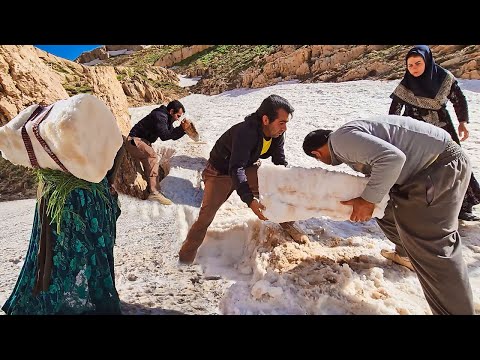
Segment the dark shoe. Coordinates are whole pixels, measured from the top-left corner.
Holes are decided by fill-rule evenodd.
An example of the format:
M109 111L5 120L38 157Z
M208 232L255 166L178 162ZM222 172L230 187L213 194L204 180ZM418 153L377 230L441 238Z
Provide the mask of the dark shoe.
M480 221L480 217L477 216L469 212L463 212L463 211L459 213L458 219L468 221Z
M191 264L194 262L197 252L198 248L200 245L196 246L187 240L182 244L182 246L178 254L179 256L179 262L183 263L184 264Z
M296 242L300 244L305 244L309 242L309 238L307 234L306 234L296 226L295 227L294 222L283 222L285 223L280 223L280 225L287 234Z

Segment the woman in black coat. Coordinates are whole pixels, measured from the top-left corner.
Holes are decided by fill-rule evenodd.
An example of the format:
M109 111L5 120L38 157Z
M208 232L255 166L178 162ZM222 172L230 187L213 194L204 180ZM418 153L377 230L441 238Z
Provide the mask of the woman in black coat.
M429 47L425 45L416 45L406 54L406 71L403 79L391 95L392 101L389 114L401 115L402 107L406 107L403 115L433 124L446 130L455 142L459 144L468 138L469 134L467 127L469 121L467 101L453 74L435 63L432 53ZM472 172L469 185L459 215L459 219L479 222L480 218L471 213L473 206L480 203L480 187ZM459 124L457 133L449 113L446 108L448 100L452 102Z

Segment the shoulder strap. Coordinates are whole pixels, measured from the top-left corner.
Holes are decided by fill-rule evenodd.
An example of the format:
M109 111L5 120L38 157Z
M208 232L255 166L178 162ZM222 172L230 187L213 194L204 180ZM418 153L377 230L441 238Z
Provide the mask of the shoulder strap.
M64 172L71 174L68 170L53 152L45 141L40 135L39 126L42 121L46 119L53 107L53 104L48 107L46 107L39 105L27 120L22 127L21 132L23 141L26 148L29 159L32 167L36 169L40 167L37 159L29 136L26 129L27 122L37 119L32 128L34 134L37 139L47 153ZM40 117L39 115L43 113Z
M22 138L31 164L33 168L39 168L39 165L35 155L33 147L30 139L26 130L26 126L29 121L33 120L41 113L44 108L43 106L39 105L33 112L27 120L23 125L21 129Z
M46 110L43 116L39 117L33 126L33 132L35 136L44 149L47 153L56 163L63 171L69 174L71 173L68 170L61 162L58 158L53 152L48 145L41 136L39 131L39 127L40 123L46 119L52 109L54 104L51 104Z

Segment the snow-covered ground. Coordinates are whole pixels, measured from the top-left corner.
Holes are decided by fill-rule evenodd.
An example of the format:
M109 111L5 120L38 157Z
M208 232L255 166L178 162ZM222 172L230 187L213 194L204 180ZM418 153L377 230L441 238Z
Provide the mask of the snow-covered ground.
M179 75L179 80L180 78L179 85L181 87L187 87L195 85L201 78L202 77L197 77L189 78L184 75Z
M162 190L176 204L169 207L121 195L122 213L118 222L115 255L117 289L121 298L123 312L129 314L384 314L426 314L430 313L415 273L380 256L380 249L392 247L373 220L363 223L316 218L298 222L310 235L310 243L303 246L290 241L276 224L269 221L261 222L234 193L220 209L197 256L196 264L189 266L178 265L177 252L197 214L203 197L200 176L214 142L224 131L257 109L263 99L271 94L278 94L288 99L295 109L293 119L289 122L285 147L287 159L291 165L308 168L326 166L304 154L301 146L305 135L312 130L322 127L333 129L350 120L388 113L391 93L399 81L366 81L302 84L291 82L260 89L238 89L211 96L194 94L181 99L187 110L187 117L194 121L201 138L197 144L186 136L177 141L156 142L154 146L163 154L163 164L169 175L161 182ZM0 216L2 227L0 235L0 304L4 302L12 290L26 254L33 216L34 199L0 203ZM468 265L476 311L480 314L480 223L463 223L459 226L463 242L464 258ZM480 175L480 87L476 81L461 80L470 108L470 138L462 145L472 160L475 174ZM133 124L157 106L130 109ZM352 170L343 165L334 169L354 174ZM449 109L456 122L453 107L449 103ZM480 208L476 207L475 213L480 216Z

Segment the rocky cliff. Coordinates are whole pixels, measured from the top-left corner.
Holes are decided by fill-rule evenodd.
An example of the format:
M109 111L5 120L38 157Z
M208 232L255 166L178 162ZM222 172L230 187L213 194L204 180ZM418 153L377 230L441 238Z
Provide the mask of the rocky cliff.
M131 53L104 60L101 65L126 66L137 69L143 69L154 66L169 67L188 76L199 76L203 77L190 91L207 94L216 94L229 89L244 87L257 88L272 85L280 81L296 79L305 82L328 81L335 82L365 79L398 79L404 75L404 58L410 46L406 45L199 45L190 46L171 45L154 45ZM457 78L480 79L480 45L432 45L431 47L437 62L452 72Z
M263 53L253 58L248 56L247 51L260 46L222 46L222 51L212 49L190 63L182 64L179 70L193 76L201 74L202 78L191 91L207 94L217 94L229 89L244 87L251 88L258 88L272 85L281 81L296 79L305 82L329 81L334 82L368 79L376 80L383 79L397 79L402 77L405 71L404 57L411 46L399 45L296 45L271 46L263 49ZM437 63L451 71L457 78L472 79L480 79L480 45L433 45L431 48ZM244 58L243 64L238 65L239 58Z
M140 50L145 49L149 47L149 45L105 45L94 49L90 51L84 52L78 57L74 61L80 64L90 63L96 61L100 61L108 59L112 57L118 56L126 54L130 54Z

